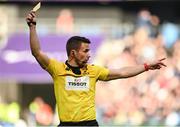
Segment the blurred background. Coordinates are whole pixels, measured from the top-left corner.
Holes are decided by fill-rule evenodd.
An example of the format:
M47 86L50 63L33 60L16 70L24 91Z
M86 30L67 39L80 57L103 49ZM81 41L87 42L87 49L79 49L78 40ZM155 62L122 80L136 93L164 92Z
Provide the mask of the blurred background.
M97 119L100 125L105 126L111 126L116 125L125 127L134 126L167 126L169 127L180 126L180 32L180 2L176 1L147 1L105 0L43 0L41 8L37 13L38 17L37 22L37 29L42 48L48 55L61 61L65 61L67 59L65 47L67 39L74 35L85 36L91 40L91 63L111 68L118 68L126 66L130 66L165 57L165 62L168 66L157 71L150 71L129 79L123 79L107 82L98 82L96 92L96 97ZM52 80L48 73L41 69L31 54L29 46L29 30L25 20L26 15L39 1L27 0L1 0L0 3L0 127L7 127L50 126L55 126L59 124L57 113Z

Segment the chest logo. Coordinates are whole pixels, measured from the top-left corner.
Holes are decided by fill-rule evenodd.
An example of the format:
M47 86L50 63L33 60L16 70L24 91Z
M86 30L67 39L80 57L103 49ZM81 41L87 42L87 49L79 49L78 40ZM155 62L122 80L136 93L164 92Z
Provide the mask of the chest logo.
M66 76L65 86L66 90L79 90L88 91L89 89L89 77L88 76L78 77Z

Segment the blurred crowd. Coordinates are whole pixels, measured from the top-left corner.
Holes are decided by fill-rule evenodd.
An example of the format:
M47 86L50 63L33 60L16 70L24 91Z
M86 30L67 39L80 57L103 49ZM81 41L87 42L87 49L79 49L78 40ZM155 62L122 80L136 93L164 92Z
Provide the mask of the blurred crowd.
M151 61L162 58L166 58L165 63L168 66L159 70L149 71L132 78L122 79L106 82L98 82L97 87L96 95L97 115L97 119L100 125L120 125L124 126L139 125L150 125L155 126L159 125L176 126L180 126L180 49L180 43L178 29L173 23L164 23L160 28L160 21L158 16L152 15L148 10L143 10L139 12L137 19L136 26L133 33L132 33L115 40L106 40L98 49L94 63L111 68L119 68L127 66L135 66L138 64L143 64L144 62ZM30 103L25 115L23 115L24 120L20 118L21 108L18 103L14 102L8 104L0 103L0 126L19 126L23 127L30 126L38 126L57 125L58 123L57 111L53 109L41 98L37 97Z
M52 108L47 102L45 102L43 98L39 96L36 96L29 104L27 108L23 109L22 110L22 106L18 104L20 103L15 102L7 103L0 103L0 127L32 127L45 126L49 126L58 125L59 123L57 112L56 108L55 111Z
M158 17L152 15L146 10L142 10L139 15L140 16L137 23L137 27L133 34L129 35L117 40L112 41L108 41L101 46L98 51L95 63L105 66L109 68L119 68L127 66L135 66L139 64L143 64L144 62L156 60L162 58L166 58L165 63L168 66L159 70L151 71L146 72L135 77L130 78L126 79L121 79L108 82L99 82L97 86L96 100L97 106L97 115L100 125L120 125L124 126L137 125L168 126L180 126L180 49L180 41L178 38L168 37L166 36L174 36L172 31L168 31L169 35L165 34L154 27L158 28L159 21Z

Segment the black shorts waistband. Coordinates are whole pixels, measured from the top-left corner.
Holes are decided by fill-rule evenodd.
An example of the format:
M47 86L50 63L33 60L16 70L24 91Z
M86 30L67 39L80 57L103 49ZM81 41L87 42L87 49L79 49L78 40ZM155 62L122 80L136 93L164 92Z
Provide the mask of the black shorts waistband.
M67 126L93 126L98 127L98 123L97 120L87 120L89 121L85 121L73 122L64 122L60 121L60 125L59 123L58 127Z

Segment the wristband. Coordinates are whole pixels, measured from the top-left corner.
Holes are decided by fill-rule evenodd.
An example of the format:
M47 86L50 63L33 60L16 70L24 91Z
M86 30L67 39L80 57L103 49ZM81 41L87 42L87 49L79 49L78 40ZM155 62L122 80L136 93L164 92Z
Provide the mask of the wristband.
M146 63L143 64L144 66L145 71L148 71L149 69L149 65Z
M31 27L31 23L34 25L36 25L36 22L29 22L27 23L29 27L30 25Z

